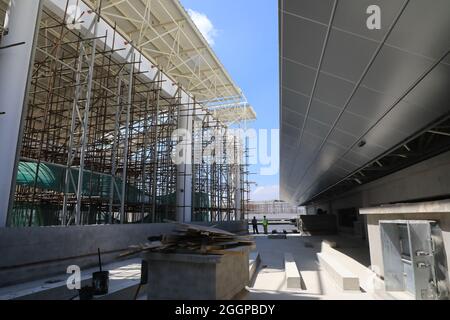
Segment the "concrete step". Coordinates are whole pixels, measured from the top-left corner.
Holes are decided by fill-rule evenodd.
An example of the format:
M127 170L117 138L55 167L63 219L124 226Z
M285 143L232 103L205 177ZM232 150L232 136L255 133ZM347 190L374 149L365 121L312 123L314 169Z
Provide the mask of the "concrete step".
M292 254L290 253L285 253L284 256L285 274L286 284L287 288L292 289L301 289L301 277L299 272L295 261Z
M328 240L323 240L322 243L322 250L324 250L324 247L335 248L337 248L337 242Z
M344 266L348 270L352 273L359 278L359 284L362 289L367 292L372 292L376 290L380 290L384 285L380 281L372 270L359 262L348 255L338 250L336 245L332 246L337 242L323 241L322 240L321 251L330 254Z
M17 285L0 288L0 300L63 300L78 299L77 294L77 290L68 290L66 283L69 274L64 274L58 277L47 278L21 284ZM101 296L95 296L94 299L99 300L129 300L134 298L134 295L140 282L141 264L141 259L131 259L105 265L102 269L110 271L109 290L108 294ZM92 268L81 271L81 286L92 286L92 273L98 271L98 268Z
M326 271L341 289L345 291L349 290L354 291L360 291L359 277L349 270L335 257L331 253L327 252L321 252L317 254L321 267Z

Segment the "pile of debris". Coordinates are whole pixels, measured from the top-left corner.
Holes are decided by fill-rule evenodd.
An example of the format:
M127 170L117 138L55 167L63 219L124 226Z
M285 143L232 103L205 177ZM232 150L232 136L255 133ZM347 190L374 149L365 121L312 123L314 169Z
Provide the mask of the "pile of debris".
M236 254L240 253L229 249L245 246L254 246L254 241L248 236L239 236L229 232L210 227L201 226L176 223L176 227L174 233L155 237L150 237L148 243L129 247L131 249L120 256L128 256L143 252L168 253L192 254L215 255Z

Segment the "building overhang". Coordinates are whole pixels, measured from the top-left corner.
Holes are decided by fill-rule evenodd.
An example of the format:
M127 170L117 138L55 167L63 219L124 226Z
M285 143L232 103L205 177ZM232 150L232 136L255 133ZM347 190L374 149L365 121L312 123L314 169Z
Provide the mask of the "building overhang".
M388 205L384 205L376 207L363 208L359 209L360 214L365 215L381 215L404 214L413 214L436 213L446 213L450 214L450 200L443 200L439 201L435 201L414 203L401 203Z
M195 96L196 101L208 107L225 103L239 103L243 101L244 97L241 90L234 82L212 49L210 45L193 22L188 13L178 0L102 0L101 16L109 23L116 26L120 33L146 56L150 60L172 78L188 92ZM96 0L83 0L93 9L96 4Z
M449 126L443 122L450 112L450 56L449 52L450 24L447 13L450 9L450 1L377 1L382 13L381 30L369 30L366 23L369 16L366 12L369 4L360 0L340 1L329 0L317 1L281 0L280 5L280 103L281 117L280 148L280 192L282 199L299 204L306 204L316 200L323 200L324 193L340 183L345 191L370 181L367 177L379 177L378 172L394 168L398 170L430 156L422 152L421 146L413 151L409 144L418 134L422 134L433 152L443 139L436 137L448 134ZM395 161L404 157L408 157L407 161Z

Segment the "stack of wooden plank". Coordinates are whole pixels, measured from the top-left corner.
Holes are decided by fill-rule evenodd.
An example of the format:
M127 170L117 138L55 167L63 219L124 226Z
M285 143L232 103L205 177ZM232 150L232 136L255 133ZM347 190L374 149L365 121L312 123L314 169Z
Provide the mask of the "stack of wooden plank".
M210 227L176 223L174 233L169 234L158 237L150 237L148 243L130 247L130 250L120 256L127 256L142 252L176 253L185 254L223 255L226 254L238 254L239 252L231 249L243 246L254 246L254 241L248 236L239 236L229 232Z

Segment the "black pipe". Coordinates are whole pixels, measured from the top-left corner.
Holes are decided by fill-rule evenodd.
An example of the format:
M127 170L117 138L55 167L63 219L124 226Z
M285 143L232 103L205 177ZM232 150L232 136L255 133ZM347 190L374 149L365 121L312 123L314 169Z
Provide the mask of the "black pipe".
M5 49L21 45L25 44L25 42L21 42L17 43L1 47L0 46L0 50L3 49Z

